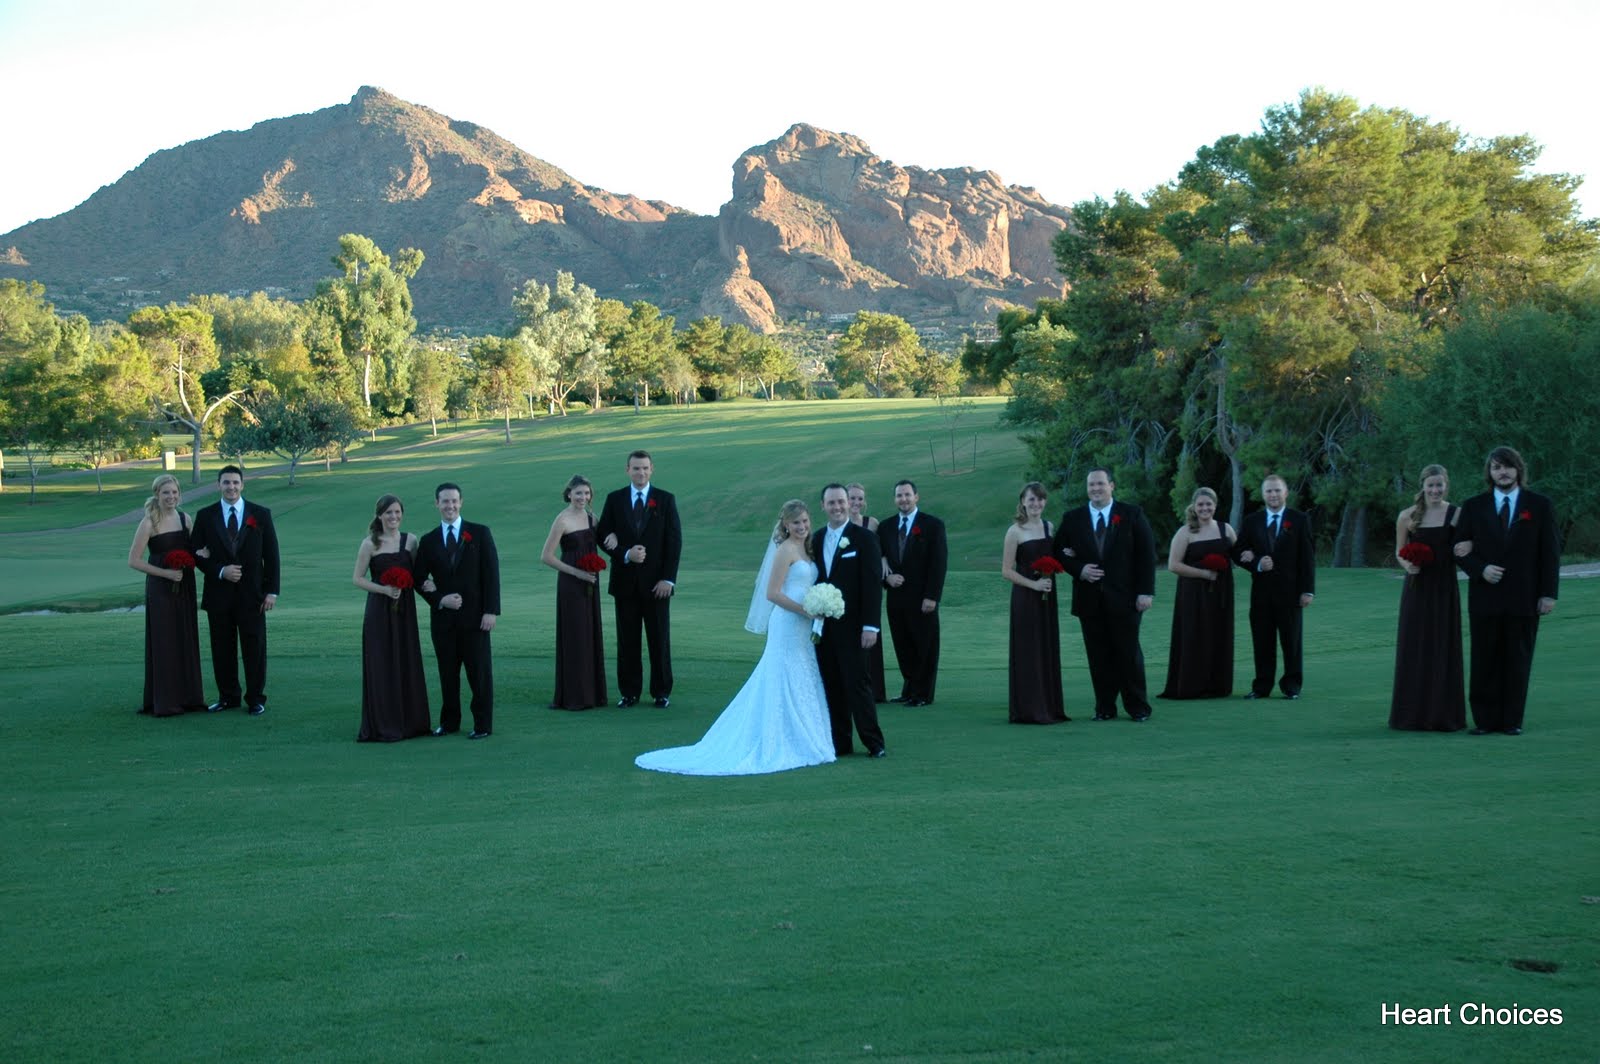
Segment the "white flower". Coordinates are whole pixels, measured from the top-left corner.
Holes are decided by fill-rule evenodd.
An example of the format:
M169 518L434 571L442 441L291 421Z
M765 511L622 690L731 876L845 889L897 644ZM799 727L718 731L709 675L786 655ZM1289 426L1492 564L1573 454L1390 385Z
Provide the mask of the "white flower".
M845 610L844 599L839 589L831 584L820 583L814 585L807 590L803 598L802 607L806 612L814 617L841 618Z
M850 541L848 537L841 537L838 544L838 548L842 550L850 546Z

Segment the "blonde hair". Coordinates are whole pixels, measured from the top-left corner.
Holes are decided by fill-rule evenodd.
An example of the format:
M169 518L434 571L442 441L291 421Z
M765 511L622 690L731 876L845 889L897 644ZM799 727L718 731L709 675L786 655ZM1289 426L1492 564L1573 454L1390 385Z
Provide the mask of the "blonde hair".
M153 528L158 523L160 510L159 499L159 494L163 486L168 482L179 488L180 505L182 500L182 489L177 477L169 473L163 473L156 476L152 483L152 493L149 499L144 503L144 511Z
M1024 501L1027 495L1031 493L1043 500L1048 500L1048 491L1040 481L1030 481L1023 486L1018 495L1018 502L1014 518L1014 522L1019 525L1026 524L1027 516L1024 506Z
M772 535L772 542L780 544L790 538L790 533L787 526L789 522L803 515L809 516L810 512L806 503L799 499L791 499L782 504ZM810 546L809 542L803 545L809 556Z
M1435 463L1424 467L1419 476L1418 489L1413 502L1409 524L1410 531L1415 531L1420 525L1421 519L1426 510L1426 499L1423 486L1428 478L1435 476L1441 476L1445 478L1447 492L1449 485L1449 475L1445 467L1439 464Z
M1199 530L1200 523L1195 504L1203 497L1208 498L1213 502L1214 506L1218 504L1218 498L1216 492L1211 488L1202 486L1196 489L1184 513L1185 521L1190 531L1195 532Z

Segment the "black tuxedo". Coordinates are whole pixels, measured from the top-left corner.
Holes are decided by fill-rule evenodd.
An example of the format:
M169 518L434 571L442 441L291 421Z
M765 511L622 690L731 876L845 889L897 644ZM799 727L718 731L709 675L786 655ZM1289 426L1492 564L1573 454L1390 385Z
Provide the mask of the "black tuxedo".
M1549 498L1522 488L1507 530L1496 511L1494 491L1470 498L1462 507L1455 538L1473 542L1473 552L1456 562L1469 576L1468 606L1471 631L1471 673L1469 692L1475 726L1490 731L1522 727L1539 617L1538 599L1558 597L1560 540L1553 506ZM1484 567L1492 564L1505 568L1499 584L1489 584L1483 577Z
M940 624L938 611L923 613L923 600L941 601L948 559L944 522L919 510L906 536L903 553L900 544L900 513L880 521L877 533L881 550L891 572L904 576L904 583L898 588L886 586L885 607L903 684L900 694L905 699L933 702L940 649Z
M818 581L839 588L846 608L842 617L825 619L816 651L828 706L836 756L853 754L852 725L870 754L884 749L884 738L878 722L868 666L868 651L861 646L863 628L879 628L882 591L882 561L876 534L847 522L831 563L823 557L827 527L814 532L810 551L818 566Z
M613 597L616 620L617 670L619 694L625 698L639 698L643 687L641 624L649 649L651 698L669 697L673 684L670 647L670 596L658 599L652 590L660 580L676 584L682 544L681 524L673 495L652 485L647 488L646 504L636 517L633 505L633 485L608 494L596 527L596 540L603 544L610 535L616 535L617 544L610 554L608 593ZM624 557L635 544L645 547L646 559L641 565L627 562Z
M1103 541L1097 541L1088 504L1065 513L1052 542L1057 557L1073 579L1071 613L1079 618L1094 691L1096 717L1115 716L1118 694L1126 712L1136 720L1150 716L1143 657L1139 634L1143 613L1136 607L1139 596L1154 596L1156 559L1153 532L1141 508L1113 500ZM1097 582L1081 579L1085 565L1098 565L1105 575Z
M415 582L418 588L431 577L436 588L430 592L419 592L430 607L430 632L438 664L442 705L438 725L446 732L459 731L461 720L460 676L464 668L472 695L470 704L474 732L492 733L493 717L492 634L481 629L482 616L501 614L499 567L497 550L489 527L462 519L460 541L453 550L447 549L442 524L437 524L421 538L414 567ZM461 594L462 604L458 611L440 608L441 599L451 594Z
M1270 695L1277 666L1277 649L1281 645L1284 670L1278 686L1286 696L1299 695L1303 684L1302 608L1299 597L1314 593L1315 571L1315 550L1310 521L1303 512L1287 507L1281 512L1279 531L1275 543L1268 529L1268 511L1264 508L1244 518L1231 553L1235 562L1251 574L1251 598L1250 615L1255 673L1251 690L1258 698ZM1273 558L1273 569L1265 573L1258 568L1264 557ZM1239 561L1245 550L1254 553L1251 562Z
M205 577L201 606L207 613L214 675L218 690L218 702L228 706L245 705L265 705L266 662L267 643L264 599L279 594L280 569L279 544L269 509L243 500L243 517L237 534L229 536L220 500L198 510L190 536L192 551L207 550L209 557L196 559ZM221 578L222 568L239 564L243 573L237 584ZM246 685L241 692L238 663L242 656Z

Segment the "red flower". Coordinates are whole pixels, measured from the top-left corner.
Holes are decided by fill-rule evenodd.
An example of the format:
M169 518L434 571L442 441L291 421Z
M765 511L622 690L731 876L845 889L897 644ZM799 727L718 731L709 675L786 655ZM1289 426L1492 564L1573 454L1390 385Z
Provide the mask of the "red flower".
M580 557L576 562L576 566L585 572L598 573L607 569L607 561L597 553L591 552Z
M647 508L652 510L656 508L657 504L655 498L650 498L647 502Z
M461 537L461 541L463 544L471 542L473 537L470 532L463 530Z
M194 569L198 563L195 558L188 550L176 549L166 553L162 558L162 567L186 571ZM172 582L172 590L174 594L178 593L183 582L181 578L179 581Z
M909 533L914 537L920 537L922 534L922 530L920 526L913 525Z
M378 582L384 586L398 588L403 591L412 588L414 583L413 576L410 570L401 566L392 566L387 568L380 574ZM391 603L391 609L397 612L400 606L400 597L395 597Z
M258 523L255 517L253 516L247 516L244 522L245 527L253 529L258 527Z
M1285 518L1281 523L1281 531L1289 531L1292 527L1292 522Z
M1057 575L1065 573L1065 569L1054 557L1044 556L1033 563L1032 570L1039 578L1052 578ZM1051 592L1042 592L1042 596L1047 599Z
M1524 521L1531 521L1532 517L1531 512L1524 510L1519 515L1519 520Z
M1398 550L1399 557L1410 564L1420 567L1430 564L1434 561L1434 552L1428 544L1419 542L1409 542Z
M1211 552L1201 557L1199 561L1199 567L1210 571L1221 572L1227 570L1229 566L1229 561L1227 557L1219 553Z
M1113 526L1117 526L1120 525L1122 519L1120 514L1114 513L1111 516L1110 521Z

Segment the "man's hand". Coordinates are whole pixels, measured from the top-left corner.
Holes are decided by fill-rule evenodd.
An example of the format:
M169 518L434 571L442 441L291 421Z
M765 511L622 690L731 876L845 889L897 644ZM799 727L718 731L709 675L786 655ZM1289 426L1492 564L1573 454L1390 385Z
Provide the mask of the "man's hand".
M642 564L646 559L646 549L641 543L630 548L626 555L629 562L633 564Z
M483 614L480 623L480 630L486 633L491 632L496 625L497 620L497 616L492 614Z
M1306 593L1299 596L1299 607L1303 609L1308 608L1312 603L1314 595L1309 593Z
M674 590L674 585L666 580L661 580L656 583L653 588L653 594L656 599L666 599L672 597Z
M1079 579L1088 582L1096 582L1102 579L1104 575L1103 569L1099 566L1091 563L1084 565L1080 572Z
M1136 611L1143 612L1151 608L1154 600L1153 595L1140 595L1136 597Z
M222 578L230 582L237 583L241 581L242 577L242 566L236 564L232 565L224 566L221 571Z
M270 611L274 608L278 597L276 594L267 594L264 599L261 608L262 613Z
M878 632L863 630L861 638L861 645L862 649L870 649L878 643Z
M1497 584L1502 580L1505 570L1504 566L1494 565L1485 565L1483 572L1483 577L1485 581L1491 584Z
M609 533L602 543L602 547L608 551L614 550L618 544L618 540L615 533Z
M1239 559L1243 564L1248 565L1255 561L1255 553L1250 550L1244 550L1239 554Z
M905 582L905 578L902 574L890 572L885 579L885 583L892 588L900 588Z
M1261 558L1256 571L1264 573L1272 571L1274 567L1273 559L1269 554Z
M463 596L459 593L452 593L442 597L439 601L439 607L443 609L458 610L462 608L463 602Z
M937 604L936 600L924 599L921 605L921 612L925 614L933 613L937 609Z
M1540 597L1537 603L1537 611L1540 616L1549 615L1555 609L1556 601L1554 598L1546 597Z

